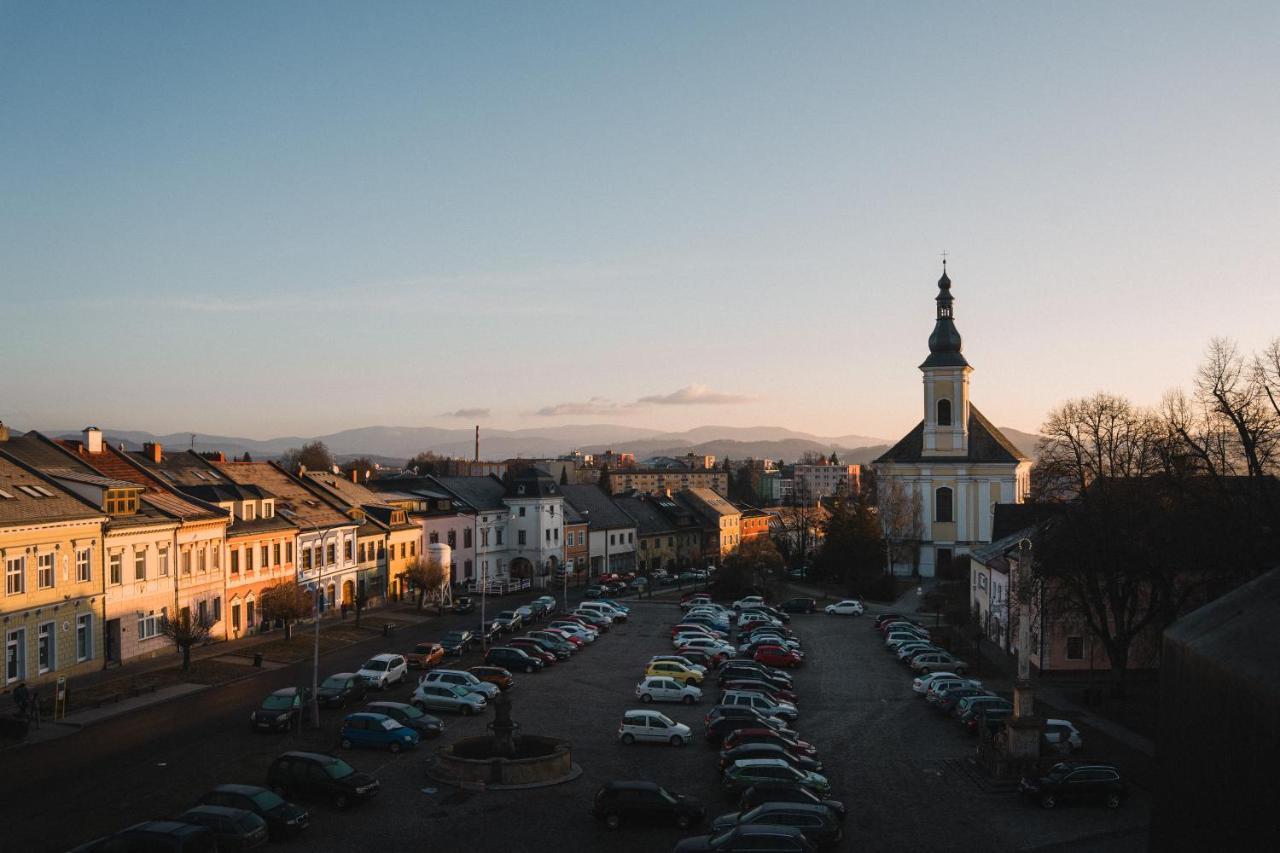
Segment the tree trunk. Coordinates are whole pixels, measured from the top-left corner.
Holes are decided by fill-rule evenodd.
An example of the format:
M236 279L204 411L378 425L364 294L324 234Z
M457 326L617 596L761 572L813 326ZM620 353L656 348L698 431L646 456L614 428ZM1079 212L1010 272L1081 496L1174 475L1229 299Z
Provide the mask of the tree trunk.
M1126 696L1129 649L1127 645L1110 644L1108 648L1108 658L1111 666L1112 686L1111 691L1113 696L1122 697Z
M291 639L292 624L292 620L286 619L284 623L284 632L286 643Z
M183 658L182 669L185 672L189 671L190 667L191 651L191 644L187 643L183 643L181 649Z

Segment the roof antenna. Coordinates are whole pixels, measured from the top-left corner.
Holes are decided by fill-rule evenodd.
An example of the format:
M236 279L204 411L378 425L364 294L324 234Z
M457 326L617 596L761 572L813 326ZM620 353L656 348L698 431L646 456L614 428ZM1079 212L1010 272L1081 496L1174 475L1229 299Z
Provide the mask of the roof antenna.
M190 434L190 449L193 450L194 448L194 441L196 437L196 434Z

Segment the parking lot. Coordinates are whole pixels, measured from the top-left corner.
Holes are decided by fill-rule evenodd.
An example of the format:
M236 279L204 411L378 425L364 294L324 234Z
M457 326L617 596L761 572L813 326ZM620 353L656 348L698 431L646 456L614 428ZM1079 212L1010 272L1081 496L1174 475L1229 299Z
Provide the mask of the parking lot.
M533 675L516 673L512 714L523 732L566 738L584 774L572 782L550 788L474 793L442 786L428 778L425 768L435 747L454 738L484 734L493 712L469 718L445 715L445 736L399 756L372 750L352 750L342 755L357 768L377 775L383 788L378 799L343 812L312 804L312 825L303 840L286 846L310 850L562 851L567 850L664 851L689 832L663 827L627 827L611 833L587 814L595 791L606 780L647 779L703 800L710 818L731 809L733 802L721 791L715 751L702 743L702 717L713 702L714 686L699 706L653 706L693 729L696 741L691 746L622 745L615 737L623 710L640 707L632 692L650 656L671 652L669 630L679 613L673 602L644 601L632 604L632 617L565 662ZM808 662L794 674L801 715L794 728L819 749L834 798L844 801L849 813L841 850L1009 850L1082 846L1112 850L1144 849L1150 797L1139 789L1119 811L1085 806L1046 811L1022 803L1015 794L992 792L964 767L975 741L912 694L907 670L882 649L868 617L796 616L791 626L803 640ZM97 793L119 818L112 826L93 825L94 834L140 819L177 814L213 785L230 781L260 784L273 757L291 748L334 752L343 711L324 711L322 730L270 735L251 732L247 720L256 699L243 705L240 724L229 721L211 731L198 760L189 758L190 744L157 742L156 749L119 769L120 778L137 782ZM64 827L51 830L61 849L87 837ZM408 683L370 697L407 701L413 686ZM473 650L460 661L461 667L479 664L480 654ZM327 657L322 663L322 676L341 668ZM384 650L405 651L403 640Z

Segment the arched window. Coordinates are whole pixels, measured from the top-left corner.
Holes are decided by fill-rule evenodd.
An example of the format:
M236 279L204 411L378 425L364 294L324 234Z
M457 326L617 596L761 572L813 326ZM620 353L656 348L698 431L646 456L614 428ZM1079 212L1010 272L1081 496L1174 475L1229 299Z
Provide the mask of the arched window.
M953 510L952 489L948 487L941 487L936 490L935 495L935 512L934 521L939 522L953 522Z
M937 401L937 412L936 423L940 426L952 426L952 410L951 401L947 399L941 399Z

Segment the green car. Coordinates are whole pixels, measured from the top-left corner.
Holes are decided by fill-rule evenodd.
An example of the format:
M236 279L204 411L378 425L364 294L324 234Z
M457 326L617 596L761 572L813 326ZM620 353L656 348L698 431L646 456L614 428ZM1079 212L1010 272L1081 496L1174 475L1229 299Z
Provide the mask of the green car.
M783 759L748 759L736 762L728 767L723 774L723 784L727 792L733 794L757 784L792 784L801 786L820 796L824 796L830 792L830 785L827 779L819 774L797 769Z

